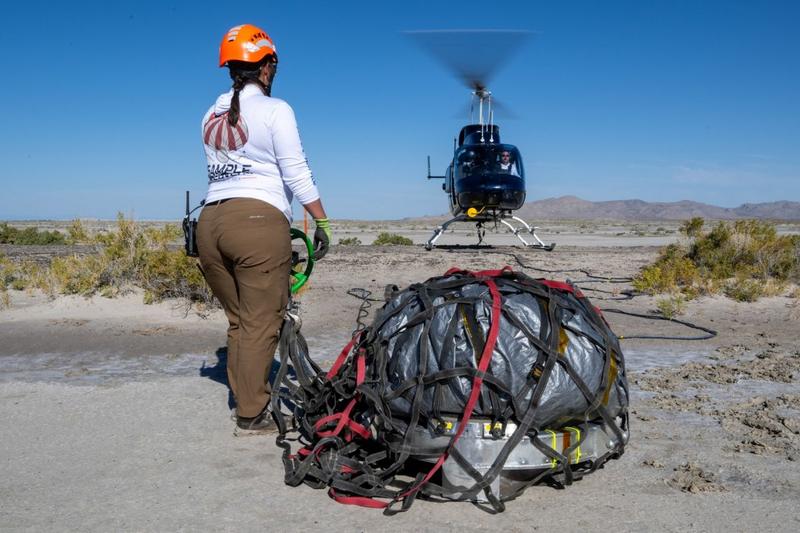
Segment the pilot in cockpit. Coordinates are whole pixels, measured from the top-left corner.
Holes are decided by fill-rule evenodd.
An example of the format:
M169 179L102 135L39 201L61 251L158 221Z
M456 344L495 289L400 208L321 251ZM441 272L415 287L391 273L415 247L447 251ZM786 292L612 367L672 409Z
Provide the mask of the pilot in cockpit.
M519 176L519 173L515 162L512 160L510 151L503 150L500 155L500 159L498 164L497 173L509 174Z

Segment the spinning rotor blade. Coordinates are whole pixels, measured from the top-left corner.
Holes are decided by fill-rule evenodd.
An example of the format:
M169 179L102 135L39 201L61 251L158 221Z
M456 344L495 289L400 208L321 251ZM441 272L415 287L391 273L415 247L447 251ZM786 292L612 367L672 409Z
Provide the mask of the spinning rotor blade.
M521 30L423 30L405 32L414 42L440 62L466 85L474 91L484 90L491 79L514 55L526 40L533 35L531 31Z

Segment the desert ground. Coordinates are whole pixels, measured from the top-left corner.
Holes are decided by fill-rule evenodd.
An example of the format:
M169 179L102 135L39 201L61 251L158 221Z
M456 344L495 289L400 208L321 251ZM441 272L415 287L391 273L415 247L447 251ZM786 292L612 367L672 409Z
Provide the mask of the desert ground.
M716 296L692 300L679 318L718 331L717 337L704 341L627 339L621 340L632 394L631 438L623 456L561 491L544 485L530 488L501 514L491 515L469 503L436 503L418 499L409 511L388 518L379 511L337 504L322 490L284 485L283 468L274 435L234 437L227 389L219 356L224 348L226 321L220 310L198 309L176 300L145 306L138 291L117 298L49 297L11 290L11 307L0 312L0 529L108 531L234 530L345 531L407 530L598 531L797 531L800 521L800 301L788 292L747 304ZM324 365L334 359L353 331L361 300L347 294L350 288L364 288L380 299L387 284L402 286L441 274L454 265L473 270L510 266L532 276L575 281L598 306L652 315L656 308L654 297L624 298L628 284L601 282L588 276L629 277L655 258L661 245L678 240L677 223L547 222L539 232L544 241L559 243L553 252L522 249L511 234L486 235L493 248L447 248L425 251L421 245L431 234L425 224L351 222L335 228L335 239L357 237L364 246L335 246L317 265L309 285L297 298L311 355ZM678 324L606 312L605 316L618 335L684 337L699 334ZM58 251L46 247L4 247L0 250L11 258L26 256L44 261ZM412 238L416 246L369 246L379 231L395 231ZM473 244L477 238L466 229L443 235L440 244Z

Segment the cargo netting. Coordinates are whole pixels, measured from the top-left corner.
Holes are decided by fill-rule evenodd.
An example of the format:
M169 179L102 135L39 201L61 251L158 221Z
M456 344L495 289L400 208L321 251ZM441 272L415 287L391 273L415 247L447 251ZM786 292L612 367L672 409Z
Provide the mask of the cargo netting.
M472 272L455 269L402 290L387 290L385 305L377 311L372 324L356 333L327 372L311 360L298 326L291 315L285 320L280 341L280 366L274 380L272 405L279 427L278 445L283 448L286 484L325 488L339 502L396 511L408 509L416 497L486 502L497 512L529 486L543 482L564 486L622 454L628 439L628 388L623 357L618 341L600 312L573 284L529 277L507 267L501 270Z

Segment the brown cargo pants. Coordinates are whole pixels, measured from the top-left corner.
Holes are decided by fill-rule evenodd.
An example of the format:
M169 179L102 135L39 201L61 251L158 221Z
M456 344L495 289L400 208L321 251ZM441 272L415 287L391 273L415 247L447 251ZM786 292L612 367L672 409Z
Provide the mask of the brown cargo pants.
M291 245L288 220L277 208L263 201L247 198L233 198L222 202L205 205L199 217L197 235L200 264L206 279L214 294L221 303L229 321L227 333L227 371L229 383L237 405L237 416L256 417L269 401L271 391L267 379L279 338L279 334L288 300Z

